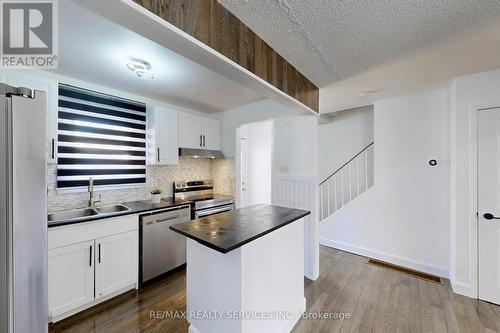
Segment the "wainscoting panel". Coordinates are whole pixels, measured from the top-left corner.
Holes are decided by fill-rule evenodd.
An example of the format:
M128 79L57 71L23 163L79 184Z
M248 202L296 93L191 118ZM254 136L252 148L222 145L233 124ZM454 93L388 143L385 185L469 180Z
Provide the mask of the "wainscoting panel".
M313 177L276 176L272 176L272 204L292 208L307 210L311 211L311 214L304 218L304 259L305 275L310 279L315 280L319 274L319 258L318 221L318 189L317 180Z

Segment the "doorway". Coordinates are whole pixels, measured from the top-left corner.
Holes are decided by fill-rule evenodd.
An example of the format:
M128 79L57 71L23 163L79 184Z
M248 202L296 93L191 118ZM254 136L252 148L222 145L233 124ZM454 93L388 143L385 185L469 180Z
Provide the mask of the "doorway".
M267 204L271 204L271 197L272 181L271 177L272 163L273 129L273 121L265 121L242 125L237 131L236 186L236 205L240 208L263 203Z
M487 301L500 304L500 108L493 108L479 111L478 118L478 147L477 151L478 163L478 173L477 177L478 187L478 298Z

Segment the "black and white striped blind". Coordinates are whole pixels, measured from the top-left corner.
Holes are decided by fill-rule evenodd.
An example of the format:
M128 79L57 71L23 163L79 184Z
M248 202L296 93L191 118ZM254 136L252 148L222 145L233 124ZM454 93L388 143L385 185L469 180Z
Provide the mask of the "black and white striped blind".
M59 84L58 114L58 151L57 188L72 188L88 186L89 178L93 177L95 185L129 185L144 184L146 180L146 108L145 104L83 89L67 85Z

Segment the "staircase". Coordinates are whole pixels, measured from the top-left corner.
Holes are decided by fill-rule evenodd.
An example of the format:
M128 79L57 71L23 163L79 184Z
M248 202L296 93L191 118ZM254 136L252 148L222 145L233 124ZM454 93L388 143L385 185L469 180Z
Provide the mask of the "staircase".
M320 221L323 221L372 187L374 184L374 142L372 142L319 184L320 192Z

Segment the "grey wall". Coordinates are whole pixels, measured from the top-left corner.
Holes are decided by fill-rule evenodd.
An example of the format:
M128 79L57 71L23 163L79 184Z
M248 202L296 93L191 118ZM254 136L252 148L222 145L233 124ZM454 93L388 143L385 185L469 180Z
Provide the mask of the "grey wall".
M330 122L319 126L318 141L319 139L319 162L318 171L320 180L324 179L330 175L374 140L374 126L373 105L355 110L339 112Z

